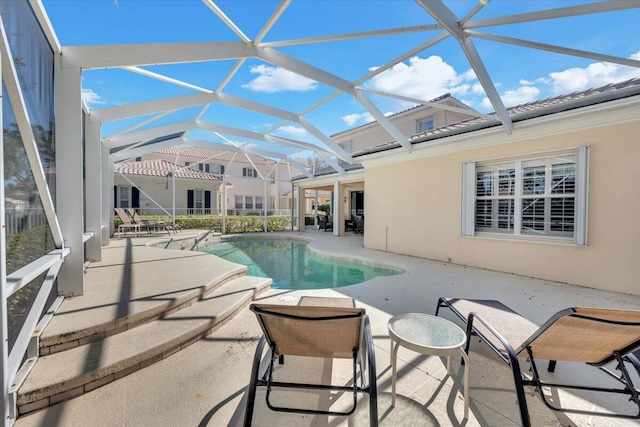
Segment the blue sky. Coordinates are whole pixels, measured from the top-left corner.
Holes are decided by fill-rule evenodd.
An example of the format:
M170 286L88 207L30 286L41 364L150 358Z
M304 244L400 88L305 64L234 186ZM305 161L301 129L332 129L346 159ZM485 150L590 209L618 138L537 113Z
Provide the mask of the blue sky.
M44 5L62 46L73 45L224 41L238 41L238 36L201 1L132 1L128 0L80 1L43 0ZM640 69L473 38L474 43L505 105L509 106L640 76ZM415 1L326 1L294 0L264 38L265 42L434 24L434 20ZM489 113L492 109L457 41L450 37L366 82L361 86L422 99L430 99L449 93L479 111ZM625 10L528 23L478 28L482 32L640 60L640 38L636 29L640 23L640 9ZM353 81L435 36L441 32L423 31L399 35L282 47L278 50L349 81ZM334 89L259 60L249 59L224 89L225 93L298 113L333 93ZM86 71L83 76L84 98L91 108L101 108L128 103L189 94L195 91L120 69ZM343 94L303 116L327 135L369 122L372 116L350 96ZM236 60L201 63L143 66L148 70L213 91L236 62ZM252 40L279 4L274 1L227 1L216 1L216 5ZM283 121L277 118L215 104L205 111L202 120L264 132ZM488 3L472 20L571 6L589 1L539 1L495 0ZM383 113L398 112L413 104L371 94L370 98ZM175 112L146 126L156 126L174 121L191 119L201 111L201 106ZM275 131L282 136L313 142L314 138L298 125L288 124ZM127 128L149 117L139 117L103 125L103 137ZM444 1L456 16L463 17L476 5L476 1Z

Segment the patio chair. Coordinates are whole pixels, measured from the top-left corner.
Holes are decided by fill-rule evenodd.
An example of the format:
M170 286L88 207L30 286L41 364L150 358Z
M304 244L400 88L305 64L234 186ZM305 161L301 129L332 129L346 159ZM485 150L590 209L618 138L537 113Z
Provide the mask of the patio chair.
M133 222L133 220L126 211L122 208L114 208L115 213L119 218L121 222L118 227L118 233L120 237L126 234L127 230L133 230L134 236L139 236L141 227L140 224Z
M132 219L134 224L140 224L141 228L143 228L150 232L152 229L155 230L164 229L169 235L171 230L175 231L172 224L164 222L160 222L147 220L142 219L134 208L127 208L127 212Z
M364 218L359 217L355 217L353 221L353 228L354 234L357 234L364 235Z
M331 216L319 215L318 216L318 223L319 229L323 229L325 232L333 229L333 220Z
M322 306L312 300L304 305L293 306L287 305L253 304L249 307L256 315L264 334L258 343L254 358L250 384L248 389L245 419L244 426L251 426L257 387L261 386L266 387L266 405L273 411L309 414L317 414L347 416L355 411L357 404L357 392L369 393L369 404L370 426L378 426L375 355L369 321L364 309L332 305ZM299 382L275 382L273 376L276 358L283 364L285 355L311 357L353 359L353 377L351 386L311 383ZM271 403L271 394L274 388L317 390L334 390L353 393L353 400L351 408L344 411L334 411L309 408L298 408L278 406ZM259 371L265 344L268 344L269 362L265 373L261 377ZM360 385L358 385L358 365L360 369ZM365 383L365 371L369 380Z
M447 307L466 324L467 342L465 350L468 354L471 335L475 335L483 341L512 369L523 427L531 425L523 386L535 387L545 405L551 410L623 418L640 418L640 390L634 386L624 362L630 363L640 373L640 365L637 358L640 353L630 354L640 346L640 311L581 307L567 308L557 313L540 327L498 301L448 298L441 297L438 301L436 317L441 307ZM543 387L554 389L560 388L626 395L638 408L638 414L615 414L560 407L551 403L543 391ZM540 359L549 361L548 372L554 372L557 361L582 362L599 368L622 384L623 388L608 388L569 384L546 383L541 380L536 363ZM518 357L527 357L531 365L531 379L522 374ZM616 362L617 374L604 366Z

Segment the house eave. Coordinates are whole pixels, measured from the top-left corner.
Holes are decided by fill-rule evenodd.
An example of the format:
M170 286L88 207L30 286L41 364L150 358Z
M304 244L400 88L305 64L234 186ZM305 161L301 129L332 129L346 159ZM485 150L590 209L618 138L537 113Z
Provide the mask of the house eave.
M514 128L512 134L506 134L499 123L484 123L485 126L469 126L469 130L451 135L443 135L413 143L413 151L409 154L399 146L394 145L384 150L372 153L354 154L354 158L363 165L365 169L369 167L391 164L404 161L505 144L516 143L536 138L634 121L638 121L640 117L640 94L630 97L614 100L610 102L595 104L591 103L583 107L542 115L538 112L537 116L533 118L525 118L527 114L522 114L518 121L514 121Z

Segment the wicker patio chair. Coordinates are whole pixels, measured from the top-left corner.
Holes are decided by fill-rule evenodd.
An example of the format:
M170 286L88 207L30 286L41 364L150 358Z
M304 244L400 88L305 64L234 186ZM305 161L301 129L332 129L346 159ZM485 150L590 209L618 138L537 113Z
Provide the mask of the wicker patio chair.
M487 344L512 370L523 427L531 425L523 386L535 387L545 405L553 410L621 418L640 418L640 390L634 386L624 362L631 363L640 375L640 365L632 352L640 346L640 311L581 307L567 308L557 313L540 327L498 301L448 298L441 297L438 302L436 316L441 307L447 307L466 324L467 336L466 352L468 353L471 335L475 335ZM573 408L565 408L553 405L546 397L542 387L573 389L626 395L638 408L638 412L631 414L617 414L587 411ZM554 372L557 361L582 362L599 368L622 384L623 388L608 388L569 384L561 384L542 382L535 360L549 360L548 372ZM522 374L518 357L527 357L531 365L531 380ZM616 362L616 369L619 374L613 372L604 365Z
M357 392L369 393L369 404L370 426L378 426L375 356L368 317L362 308L316 305L323 300L311 300L303 305L294 306L286 305L253 304L249 307L256 315L264 334L258 343L254 358L250 384L248 389L245 419L245 426L251 426L257 387L262 386L266 387L266 402L269 409L282 412L347 416L355 411L357 404ZM275 382L273 376L275 361L280 358L282 363L285 355L311 357L353 359L353 373L352 386L345 386L328 384L306 383L303 378L298 382ZM353 403L350 409L343 411L332 411L309 408L297 408L272 405L270 398L274 388L325 390L334 390L353 393ZM259 369L263 355L265 343L268 344L269 363L265 373L260 376ZM360 383L357 372L358 365L360 369ZM365 371L368 377L365 383Z

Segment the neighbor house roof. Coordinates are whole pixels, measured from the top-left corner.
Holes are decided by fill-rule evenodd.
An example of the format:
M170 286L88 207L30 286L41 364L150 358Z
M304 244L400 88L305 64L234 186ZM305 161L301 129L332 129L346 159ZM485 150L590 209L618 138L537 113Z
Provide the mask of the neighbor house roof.
M175 174L175 178L186 179L190 179L208 181L222 181L219 176L190 169L180 169L179 165L160 159L146 160L131 162L123 162L114 164L114 173L142 176L157 177L167 177Z

